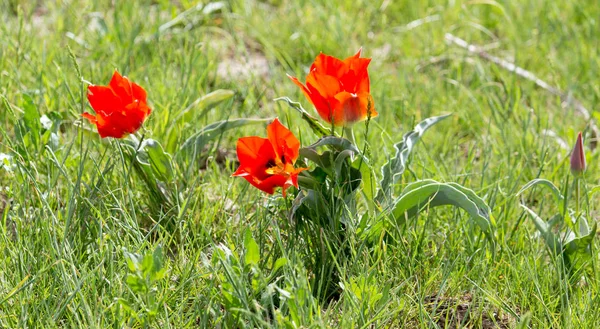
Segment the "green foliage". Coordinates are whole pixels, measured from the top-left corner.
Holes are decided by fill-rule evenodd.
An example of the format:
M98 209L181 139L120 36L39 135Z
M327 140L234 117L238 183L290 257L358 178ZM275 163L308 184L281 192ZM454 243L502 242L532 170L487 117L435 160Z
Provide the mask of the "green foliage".
M381 168L382 178L380 182L380 188L375 200L384 207L390 204L392 199L393 186L398 182L405 170L411 153L414 147L428 129L439 122L451 115L450 114L428 118L424 120L414 127L414 129L404 135L402 140L394 145L396 154Z
M587 267L589 269L592 264L592 252L593 240L597 233L597 224L594 220L591 229L586 218L582 215L576 216L571 209L566 208L566 197L561 194L559 189L550 181L541 179L537 179L529 182L524 186L518 194L522 194L528 189L532 188L537 185L541 185L550 189L555 202L559 209L559 213L555 214L549 221L545 221L533 210L521 203L521 206L532 220L541 237L544 241L551 254L562 258L563 262L566 266L568 274L571 279L577 279Z
M387 227L393 226L387 221L394 220L394 226L399 225L403 225L407 219L416 216L421 212L436 207L446 205L452 205L466 211L474 222L486 236L491 246L495 246L495 238L494 234L495 222L491 210L484 200L477 196L473 191L455 183L440 183L433 180L423 180L407 185L394 203L389 213L385 212L369 227L364 227L363 230L369 240L375 241L383 234Z
M163 182L169 182L173 179L174 175L171 156L167 153L164 150L160 143L152 139L147 139L142 142L140 149L137 153L137 161L144 166L150 166L154 177L156 179Z
M24 112L23 119L23 125L25 129L26 134L31 140L32 145L36 146L39 145L39 141L41 128L40 120L41 116L37 108L34 103L33 98L27 94L23 94L23 100L22 107Z
M235 94L235 92L228 90L219 89L211 92L199 98L190 105L180 112L175 119L176 122L180 120L189 121L195 117L193 116L200 117L205 116L208 111L216 106L221 103L232 98ZM195 114L192 110L193 109L197 111L200 110L200 114Z
M402 141L394 145L397 154L381 168L383 176L376 198L374 200L375 191L373 170L368 160L350 140L334 136L326 136L309 146L300 149L299 153L301 157L311 162L316 166L314 170L303 172L300 180L302 188L293 202L289 217L297 221L308 241L306 246L308 255L315 255L311 267L315 274L313 285L318 288L312 292L325 301L336 298L335 286L338 280L338 264L344 264L348 257L348 234L356 227L366 240L374 243L390 228L389 218L395 226L402 225L407 217L413 217L423 210L443 205L451 205L466 210L485 235L494 251L495 243L494 228L495 222L488 205L471 190L454 183L445 184L430 180L422 180L408 185L391 207L385 207L374 214L374 219L369 219L369 213L362 215L357 207L356 192L365 177L366 201L373 208L382 208L392 196L392 189L406 168L409 155L427 129L450 115L445 115L427 119L417 125L412 132L405 134ZM303 111L299 105L285 98L290 105ZM354 135L351 127L345 127L350 136ZM328 149L319 154L318 148ZM330 255L336 255L332 262ZM359 223L356 218L362 217Z
M295 110L301 114L301 118L306 122L311 129L317 136L321 136L334 135L334 132L326 128L315 118L308 113L302 106L299 102L293 102L290 98L286 97L275 98L274 102L275 101L279 101L286 102L289 106L291 108Z
M144 328L251 328L486 328L596 328L600 326L598 254L599 239L592 237L600 203L598 152L588 124L599 120L598 51L599 1L364 1L337 0L285 1L240 0L224 1L69 1L0 1L0 184L0 328ZM358 169L362 184L350 197L356 201L352 210L341 199L302 201L316 206L303 208L334 219L342 214L348 219L337 255L327 248L335 245L317 227L308 234L296 234L296 218L289 216L297 201L264 194L229 176L236 167L235 142L241 136L262 135L267 121L214 132L202 146L180 150L181 144L210 124L240 118L280 118L306 146L333 132L326 124L315 130L300 117L310 116L319 124L317 113L285 73L304 79L319 51L343 59L361 47L370 64L371 90L379 116L366 126L354 125L355 136L342 135L358 147L341 167ZM89 109L85 88L88 83L105 84L115 68L146 89L152 113L133 143L98 138L95 128L79 116ZM404 223L394 221L389 213L405 187L422 179L456 183L475 192L492 209L495 222L496 255L491 259L482 231L468 211L448 206L424 210ZM374 203L382 177L381 167L396 155L395 144L421 120L449 112L453 117L429 130L409 155L409 165L390 187L392 197ZM130 274L123 249L143 258L158 246L162 244L166 276L148 286L156 303L146 303L146 293L134 293L126 278ZM585 131L588 166L578 215L567 183L568 150L579 130ZM340 151L323 145L314 152L330 171L318 170L310 158L311 173L300 177L300 198L316 198L320 187L338 174L333 164ZM142 165L137 159L141 141L152 138L171 156L172 180L159 181L148 157ZM566 250L580 250L567 259L583 260L576 275L568 275L566 259L547 248L530 214L519 206L519 197L543 221ZM444 39L449 32L492 55L530 71L540 79L536 84ZM314 250L338 276L322 271L337 296L325 304L315 296ZM518 195L527 182L542 178L559 186L563 209L548 188L538 184ZM384 234L367 241L362 234L379 222L389 224ZM287 94L303 112L271 99ZM568 95L561 99L540 87L540 80ZM580 104L590 110L592 121L582 118L576 109ZM258 262L256 256L245 231L250 231L259 251ZM40 117L30 122L37 136L25 124L26 106L29 118ZM334 202L344 206L327 213ZM45 115L53 125L41 124Z
M215 138L220 136L225 132L229 130L236 129L249 125L262 124L273 119L232 119L230 120L224 120L210 124L195 133L184 142L180 148L179 154L185 154L196 155L200 153L208 142Z
M129 326L136 322L140 322L144 327L148 327L154 320L159 311L161 306L161 302L157 296L156 291L157 286L166 277L167 271L167 266L165 262L161 245L157 246L153 252L148 252L143 255L123 251L129 272L126 277L125 282L133 294L133 298L129 300L125 299L119 299L119 303L130 317Z
M251 232L247 229L244 240L245 253L244 258L245 264L257 266L260 259L260 253L259 246L253 238Z
M126 282L134 294L147 294L151 292L154 285L165 277L167 270L166 265L164 261L162 247L158 246L153 252L150 252L143 255L125 252L124 253L129 271L127 275Z

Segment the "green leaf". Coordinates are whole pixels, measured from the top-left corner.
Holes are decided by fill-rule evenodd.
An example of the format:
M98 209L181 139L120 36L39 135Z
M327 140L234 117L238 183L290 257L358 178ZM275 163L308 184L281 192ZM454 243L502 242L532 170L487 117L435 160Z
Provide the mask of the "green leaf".
M326 159L323 155L318 153L315 149L303 147L299 149L299 155L300 157L311 161L317 165L317 167L329 167L331 161L328 161L329 157L329 155ZM327 161L328 165L323 161Z
M316 135L323 136L331 135L331 130L326 128L313 117L305 110L303 108L299 102L295 102L287 97L281 97L273 100L276 101L282 101L286 102L289 106L297 111L302 115L302 119L305 120Z
M346 149L346 150L339 152L336 157L334 162L335 164L335 170L336 176L335 176L338 180L344 178L343 175L343 169L347 167L349 163L346 159L351 159L352 154L354 153L350 150Z
M392 208L391 215L398 221L402 221L406 218L416 216L423 208L431 208L444 205L452 205L467 211L471 218L480 228L483 231L490 242L494 242L493 234L494 230L495 222L490 209L483 199L477 196L473 191L455 183L441 183L431 180L425 180L410 184L405 189Z
M1 98L4 105L4 106L9 113L13 116L15 116L15 112L10 104L4 95L0 95L0 99Z
M330 175L336 174L336 177L341 177L342 166L348 162L345 160L354 155L362 156L357 148L348 140L343 138L332 136L326 136L311 145L300 149L299 154L302 158L308 159ZM320 147L328 147L332 150L325 151L320 155L317 150Z
M225 120L216 122L205 127L193 135L184 142L179 151L184 153L192 151L196 154L201 151L208 142L229 130L239 128L250 125L261 124L274 120L272 119L234 119L230 120Z
M151 139L147 139L142 142L137 158L140 163L151 166L154 177L160 181L165 182L171 181L174 177L171 156L165 152L161 144L155 140Z
M150 161L148 153L141 148L137 152L136 149L140 144L136 138L133 138L134 135L130 135L130 138L121 140L121 148L126 155L134 159L133 166L136 175L146 184L147 190L150 196L148 203L151 207L160 207L165 206L169 209L171 207L170 202L171 202L168 188L165 186L161 188L157 182L158 177Z
M35 145L38 145L40 137L41 125L40 120L41 116L31 96L27 94L23 94L23 102L22 106L24 113L23 122L27 132L31 135L32 141Z
M244 241L245 254L244 256L245 264L250 265L258 265L260 258L260 252L259 247L255 240L253 239L252 234L250 230L246 230Z
M547 187L552 191L554 197L556 202L559 206L560 214L564 213L564 198L559 190L553 183L548 180L544 179L534 179L529 182L524 186L521 189L516 195L517 197L524 193L527 190L535 186L540 185Z
M164 261L163 251L162 246L158 245L152 254L152 270L151 274L150 279L154 281L157 281L163 278L166 274L166 269L167 271L166 265Z
M301 189L295 199L293 200L291 209L289 215L289 220L291 221L295 219L297 214L302 214L298 212L301 209L311 210L312 214L323 215L327 215L328 212L326 208L323 204L323 201L319 194L314 190L310 189Z
M527 329L529 328L529 324L531 320L531 316L532 317L530 312L526 312L522 317L521 315L520 320L519 322L515 328L518 329Z
M137 294L142 293L146 291L146 285L143 279L136 275L130 273L126 275L126 282L129 287L133 292Z
M363 185L362 191L367 200L374 201L376 186L374 169L370 166L368 159L363 157L359 157L352 162L352 167L360 171Z
M562 245L557 235L553 233L550 225L542 219L532 210L525 205L521 204L521 206L527 213L532 220L536 228L545 242L547 246L553 254L557 255L561 253L562 249Z
M151 277L154 267L153 263L154 261L153 256L151 253L147 253L143 256L141 264L141 270L144 275L148 277Z
M339 137L333 136L327 136L321 138L316 142L306 147L314 149L324 146L328 146L338 151L343 151L348 150L356 154L360 153L358 149L352 142L347 139Z
M382 178L380 182L380 189L375 199L378 202L383 205L387 205L392 199L393 186L396 184L405 170L410 155L415 145L429 128L451 115L450 114L440 116L427 118L418 124L412 131L405 134L402 141L394 145L396 151L395 156L388 161L382 168Z
M192 115L194 112L190 110L195 108L203 111L200 115L202 115L212 108L221 103L231 98L235 95L235 91L220 89L212 92L201 97L197 99L180 113L178 115L174 121L179 121L180 119L184 119L188 121L192 119Z
M590 199L598 192L600 192L600 186L596 186L592 188L588 193L588 198Z
M139 266L139 259L137 255L128 252L124 252L126 263L130 272L135 272Z
M591 229L587 227L587 221L582 218L580 220L585 222L586 231L582 230L583 235L579 237L575 237L574 234L569 237L565 243L565 247L564 252L568 260L568 263L571 268L572 273L576 273L583 269L587 264L591 264L592 258L592 248L593 240L596 234L597 224L595 221Z
M287 258L282 257L277 259L273 267L272 271L275 272L279 269L286 265L288 262Z

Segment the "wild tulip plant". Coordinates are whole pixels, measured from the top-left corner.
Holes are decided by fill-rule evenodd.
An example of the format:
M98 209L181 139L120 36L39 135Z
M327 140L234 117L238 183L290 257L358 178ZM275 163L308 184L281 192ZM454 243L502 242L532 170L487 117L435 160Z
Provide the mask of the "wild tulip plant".
M191 175L189 171L197 166L189 165L187 172L177 171L171 156L157 140L146 138L138 132L152 112L148 103L146 90L115 70L109 84L105 86L89 85L87 89L87 97L90 105L95 113L83 112L81 116L96 126L98 133L102 139L112 138L116 147L126 162L125 181L129 179L130 172L135 173L143 182L149 195L147 205L152 211L155 218L169 212L182 214L186 203L182 198L181 191L189 188L188 183ZM262 119L234 119L213 123L201 129L188 138L178 149L176 156L183 157L197 163L206 145L213 139L232 129L262 123L266 121ZM174 121L191 120L191 109L206 110L233 97L233 92L226 90L217 90L201 97L178 114ZM166 132L167 146L174 135L172 129ZM175 222L160 223L172 231Z
M407 184L398 197L393 193L407 165L411 152L426 130L449 116L445 115L425 119L395 145L395 154L378 172L382 173L378 184L376 172L368 156L369 144L365 142L361 150L354 140L353 125L364 120L366 137L370 121L377 116L367 69L371 59L361 57L360 49L355 55L343 60L323 54L318 55L311 67L304 85L295 77L288 76L302 91L329 127L322 125L298 103L286 98L277 99L288 103L320 138L311 145L301 147L295 136L276 119L267 128L267 139L259 137L246 137L238 139L237 150L240 166L233 176L244 177L250 184L271 195L276 187L281 187L283 196L291 186L298 188L288 212L288 218L295 226L294 244L300 243L313 279L311 285L314 295L325 301L334 299L340 294L340 270L350 258L352 236L356 236L373 245L398 239L398 228L423 210L442 205L454 205L467 211L486 237L489 244L494 247L494 219L487 204L472 191L455 183L442 183L431 180L422 180Z
M162 183L167 182L172 178L173 172L170 155L165 153L161 145L156 140L141 138L135 135L152 112L147 102L147 94L144 88L125 77L115 70L109 84L105 86L89 85L87 89L87 98L95 114L84 112L81 116L97 127L98 133L102 139L110 137L123 142L117 144L120 150L131 160L131 166L145 183L153 201L148 204L153 207L164 207L172 202L171 197ZM129 170L126 176L127 181L129 174Z
M517 195L521 195L528 190L538 185L547 187L552 193L558 212L547 221L543 219L523 201L521 206L532 220L541 237L544 241L551 255L555 256L559 259L557 271L559 277L565 277L574 284L583 274L591 274L592 260L592 248L593 240L596 234L596 221L587 219L591 218L590 214L582 212L580 206L582 201L580 189L582 182L586 192L584 177L586 166L585 152L582 136L579 132L570 159L570 172L574 179L572 188L569 190L569 178L568 174L563 192L551 182L545 179L535 179L526 184ZM569 197L574 189L574 203L575 209L569 207ZM594 191L587 192L585 200L589 201Z

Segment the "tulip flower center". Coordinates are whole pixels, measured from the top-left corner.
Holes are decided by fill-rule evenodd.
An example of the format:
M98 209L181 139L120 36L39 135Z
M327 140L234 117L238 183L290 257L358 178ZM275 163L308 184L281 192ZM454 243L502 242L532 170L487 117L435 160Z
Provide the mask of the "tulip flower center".
M272 159L267 162L265 166L266 168L265 172L270 175L288 175L291 168L293 171L293 166L292 168L291 164L287 164L284 156L281 156L281 158L278 158Z

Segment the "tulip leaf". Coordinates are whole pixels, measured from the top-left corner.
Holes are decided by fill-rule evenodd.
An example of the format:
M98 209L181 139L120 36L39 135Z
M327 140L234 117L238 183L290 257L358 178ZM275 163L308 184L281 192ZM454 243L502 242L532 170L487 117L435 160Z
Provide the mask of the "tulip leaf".
M180 152L183 151L189 152L193 149L194 154L201 152L206 144L213 139L221 135L228 130L239 128L250 125L259 124L274 120L272 119L233 119L229 120L225 120L216 122L209 125L194 134L186 140L180 148Z
M362 191L364 195L369 201L373 201L375 194L376 186L375 177L376 177L373 169L370 165L368 159L364 157L355 159L352 166L361 172L361 178L363 185Z
M318 153L315 149L303 147L299 149L299 155L300 157L311 161L317 165L317 167L326 168L328 168L330 163L329 156L325 157L323 157L323 155Z
M516 195L517 196L521 195L527 190L535 186L540 185L548 187L552 192L556 202L558 204L559 208L561 214L564 213L564 198L560 191L553 183L548 180L544 179L534 179L529 182L524 186L521 189Z
M231 98L235 95L235 91L223 89L218 89L197 99L180 113L178 115L175 120L176 121L182 119L191 120L190 114L193 113L192 109L197 108L202 110L201 116L207 111L214 107L220 103L227 100Z
M359 151L355 145L350 141L344 138L333 136L327 136L321 138L316 142L307 147L315 149L318 147L329 146L333 148L338 151L348 150L358 155Z
M359 150L348 140L343 138L332 136L327 136L321 138L316 142L306 147L300 149L299 154L302 157L311 161L329 174L337 173L336 177L340 177L342 164L346 163L346 159L354 155L360 155ZM317 148L327 146L332 150L325 151L321 154L318 153Z
M429 128L451 115L450 114L440 116L427 118L414 127L412 131L405 134L402 140L394 145L396 151L395 156L388 161L382 168L382 178L380 182L380 189L375 199L379 203L383 205L388 205L392 199L393 187L404 173L410 155L415 145Z
M297 215L303 215L301 210L308 212L309 218L311 215L318 216L326 215L328 212L327 207L322 203L325 201L320 194L319 196L317 191L310 189L301 189L296 197L292 203L292 207L289 216L289 220L293 220L297 219Z
M286 102L289 106L297 111L302 115L302 119L305 120L316 135L323 136L331 135L331 130L326 128L313 117L305 110L303 108L299 102L295 102L287 97L281 97L273 100L276 101L282 101Z
M562 245L560 241L558 236L551 230L552 226L541 218L532 210L525 205L521 204L521 206L527 213L532 220L536 228L545 242L547 246L553 254L560 254L562 249Z
M143 140L139 153L138 151L138 160L143 164L151 165L152 172L155 178L163 182L168 182L172 180L174 175L173 174L172 159L170 155L166 153L160 143L152 139Z
M129 157L134 160L133 163L133 168L138 177L146 184L150 199L148 203L150 206L156 209L163 207L170 207L170 197L167 189L161 188L157 181L161 181L157 175L147 152L134 135L129 135L129 138L121 140L121 150Z
M444 205L452 205L456 207L464 209L470 215L472 220L477 224L484 233L490 242L494 242L493 234L495 223L491 210L484 200L479 197L471 190L455 183L442 183L431 180L423 180L408 185L392 207L391 214L396 221L404 222L405 218L412 217L418 214L421 210Z
M588 230L585 234L579 237L573 237L566 242L564 252L569 264L572 273L575 273L582 269L585 265L590 263L592 259L592 248L593 240L596 234L597 226L596 222L593 223L591 230L587 227L587 221L582 218L582 222L585 222L585 225Z
M585 266L591 262L592 256L592 248L593 240L596 234L597 225L594 221L592 228L589 227L587 220L583 217L578 218L579 226L579 234L576 235L571 229L567 228L566 233L554 233L554 226L558 225L562 221L562 217L559 213L547 222L541 218L532 210L521 203L521 207L528 213L540 235L553 255L559 256L563 257L564 261L568 268L570 275L578 274Z
M335 169L336 177L339 179L343 178L343 170L348 164L348 163L347 159L351 159L353 153L351 150L347 149L337 153L334 163L335 163Z

